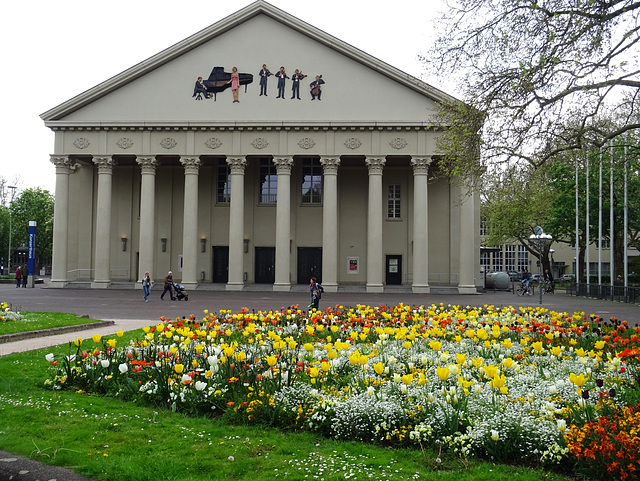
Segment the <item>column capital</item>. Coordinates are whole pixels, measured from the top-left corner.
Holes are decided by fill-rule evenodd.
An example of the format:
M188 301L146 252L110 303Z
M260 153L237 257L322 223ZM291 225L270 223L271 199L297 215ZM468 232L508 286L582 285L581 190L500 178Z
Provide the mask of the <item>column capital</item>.
M293 165L294 161L293 156L281 156L272 158L277 170L277 174L281 174L290 175L291 173L291 169Z
M180 162L183 166L186 174L199 174L199 169L201 162L198 156L180 156Z
M414 175L423 174L428 174L429 167L433 160L433 156L428 156L424 157L412 157L411 162L412 168L413 166L413 171Z
M369 170L369 175L376 174L381 175L383 171L384 166L386 162L386 158L383 156L367 156L365 160L365 164L366 164Z
M70 174L71 164L69 156L65 155L50 155L50 162L53 163L56 168L56 173L66 174Z
M158 161L155 156L137 156L136 161L141 168L142 174L155 174L156 168L158 164Z
M340 156L320 156L320 163L323 167L323 174L337 174L339 166L341 161Z
M115 166L115 162L111 156L95 156L92 160L94 164L98 167L98 174L111 174L114 164Z
M229 166L232 174L239 174L244 175L244 171L246 166L247 160L246 162L246 157L227 157L226 162Z

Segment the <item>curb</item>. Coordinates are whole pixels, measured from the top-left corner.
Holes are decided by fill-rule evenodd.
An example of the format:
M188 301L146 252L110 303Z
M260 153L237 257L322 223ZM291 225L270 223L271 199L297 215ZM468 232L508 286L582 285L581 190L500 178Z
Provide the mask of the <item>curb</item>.
M69 326L58 327L40 330L15 333L0 335L0 344L14 342L29 339L49 336L91 329L113 325L116 323L112 321L101 321L92 323L88 323Z

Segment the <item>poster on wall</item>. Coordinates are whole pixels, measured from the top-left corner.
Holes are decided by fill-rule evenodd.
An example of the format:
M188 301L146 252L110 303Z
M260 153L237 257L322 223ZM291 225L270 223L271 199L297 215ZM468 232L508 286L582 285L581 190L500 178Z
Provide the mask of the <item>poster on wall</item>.
M359 274L359 257L347 257L347 274Z

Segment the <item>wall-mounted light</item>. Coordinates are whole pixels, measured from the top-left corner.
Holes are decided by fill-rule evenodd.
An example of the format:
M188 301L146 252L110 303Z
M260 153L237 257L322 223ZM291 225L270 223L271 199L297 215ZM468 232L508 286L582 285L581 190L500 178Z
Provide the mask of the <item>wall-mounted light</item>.
M168 238L165 237L161 238L161 250L162 252L166 252L167 246L167 239Z
M244 239L243 244L244 249L244 253L248 253L249 251L249 239Z
M200 241L201 251L202 253L206 252L206 242L207 242L206 238L201 238Z
M127 240L128 240L126 236L122 236L121 239L121 247L123 252L125 252L127 249Z

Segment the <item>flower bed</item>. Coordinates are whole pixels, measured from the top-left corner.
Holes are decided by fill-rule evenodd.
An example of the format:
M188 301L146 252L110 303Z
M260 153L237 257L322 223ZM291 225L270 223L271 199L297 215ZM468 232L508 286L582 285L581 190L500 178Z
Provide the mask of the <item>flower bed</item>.
M7 302L0 302L0 322L18 321L24 319L23 315L18 312L12 311Z
M224 416L233 421L315 431L337 439L350 439L382 444L431 446L467 456L487 456L499 462L539 462L567 467L575 465L593 477L638 479L639 428L640 328L630 329L625 322L526 308L402 306L330 308L308 314L292 308L274 312L206 313L202 319L161 319L160 325L144 328L145 338L120 346L117 336L111 339L76 340L69 355L59 361L48 355L55 372L45 383L53 389L74 389L138 400L194 415ZM607 438L614 448L599 448Z

